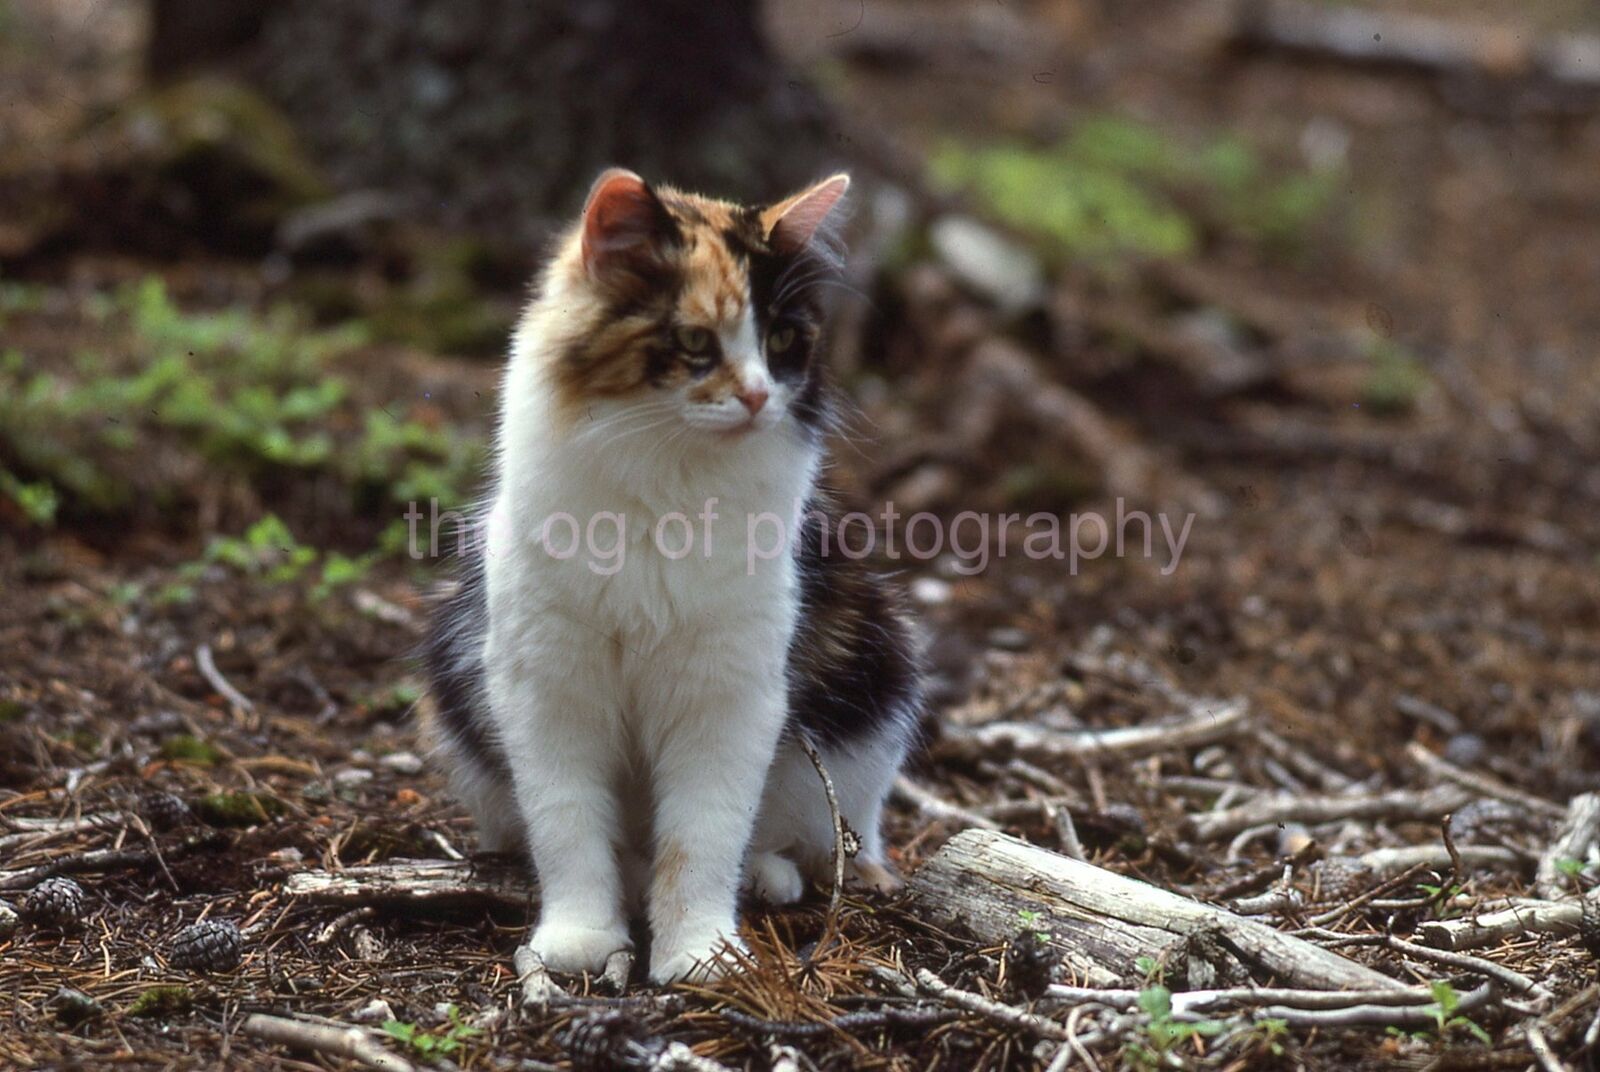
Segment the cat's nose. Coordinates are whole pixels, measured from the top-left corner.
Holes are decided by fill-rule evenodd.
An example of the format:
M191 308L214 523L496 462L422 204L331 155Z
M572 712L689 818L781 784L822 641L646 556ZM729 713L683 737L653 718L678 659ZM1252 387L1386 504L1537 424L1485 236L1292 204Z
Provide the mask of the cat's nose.
M758 386L745 387L736 392L736 396L753 418L764 407L770 396L769 391L763 386Z

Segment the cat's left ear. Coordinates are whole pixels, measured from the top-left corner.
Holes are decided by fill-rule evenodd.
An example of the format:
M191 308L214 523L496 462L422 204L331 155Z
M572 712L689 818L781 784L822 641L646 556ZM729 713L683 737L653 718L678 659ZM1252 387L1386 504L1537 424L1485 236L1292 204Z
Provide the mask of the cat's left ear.
M765 209L761 214L761 221L770 245L776 252L786 255L796 253L807 245L838 205L850 184L849 174L839 173L817 183L809 188Z

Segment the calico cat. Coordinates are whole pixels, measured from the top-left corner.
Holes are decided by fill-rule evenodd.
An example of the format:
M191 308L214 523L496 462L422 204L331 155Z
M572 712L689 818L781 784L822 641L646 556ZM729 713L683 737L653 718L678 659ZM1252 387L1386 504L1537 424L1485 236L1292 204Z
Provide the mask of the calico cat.
M611 953L631 946L629 918L648 917L651 979L660 982L718 973L723 942L738 946L736 906L742 884L772 903L798 900L808 878L831 874L832 825L820 779L796 739L816 744L861 847L852 862L857 878L892 886L879 829L883 801L917 731L921 694L913 628L895 590L828 539L832 502L818 483L832 406L819 351L823 289L838 267L832 234L849 177L838 174L770 207L746 207L648 185L633 172L609 170L594 183L580 220L560 244L516 330L502 405L496 477L484 546L435 613L427 655L432 694L431 735L455 792L475 815L484 849L530 852L543 899L531 945L552 970L598 971Z

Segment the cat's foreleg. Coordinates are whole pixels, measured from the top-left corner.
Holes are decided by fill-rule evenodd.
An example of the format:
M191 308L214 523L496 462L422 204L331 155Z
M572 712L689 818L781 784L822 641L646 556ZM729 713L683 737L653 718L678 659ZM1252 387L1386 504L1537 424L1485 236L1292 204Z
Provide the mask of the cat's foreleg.
M652 929L651 979L659 983L687 977L717 975L716 957L724 942L737 946L737 903L744 857L761 800L763 786L785 717L785 696L781 666L745 665L739 668L738 680L707 689L705 677L697 675L700 687L674 689L657 736L653 768L656 802L656 846L649 915Z
M624 893L617 853L620 825L615 783L617 761L616 714L601 683L607 680L591 652L539 652L536 678L531 657L490 660L489 692L511 770L516 802L540 886L540 917L529 944L551 970L601 972L610 953L632 946L624 910Z

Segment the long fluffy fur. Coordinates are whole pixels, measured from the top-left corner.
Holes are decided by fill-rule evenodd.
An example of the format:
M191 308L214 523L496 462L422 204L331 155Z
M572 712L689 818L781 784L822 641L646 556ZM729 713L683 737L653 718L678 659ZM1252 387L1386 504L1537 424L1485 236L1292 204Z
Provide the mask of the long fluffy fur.
M659 189L607 174L545 273L516 333L505 388L488 538L435 614L428 650L434 747L489 850L527 849L541 880L543 906L531 945L557 970L599 970L608 954L629 945L629 918L643 911L651 924L651 977L663 981L710 970L721 942L737 943L735 902L742 883L773 902L801 897L805 875L826 873L833 838L820 782L794 739L802 734L818 745L861 846L855 870L880 884L890 876L879 831L883 801L916 733L921 695L911 624L895 592L858 560L824 550L820 534L834 507L817 483L830 404L819 356L820 290L832 267L825 225L843 185L837 178L763 211ZM621 563L583 551L561 559L539 537L558 513L577 521L626 516L626 551ZM686 557L667 557L652 543L658 519L676 511L692 523L696 541ZM768 514L796 533L775 558L751 553L750 519ZM705 327L716 345L684 353L685 328ZM771 397L756 410L737 400L757 388ZM765 522L754 542L765 552L775 526Z

